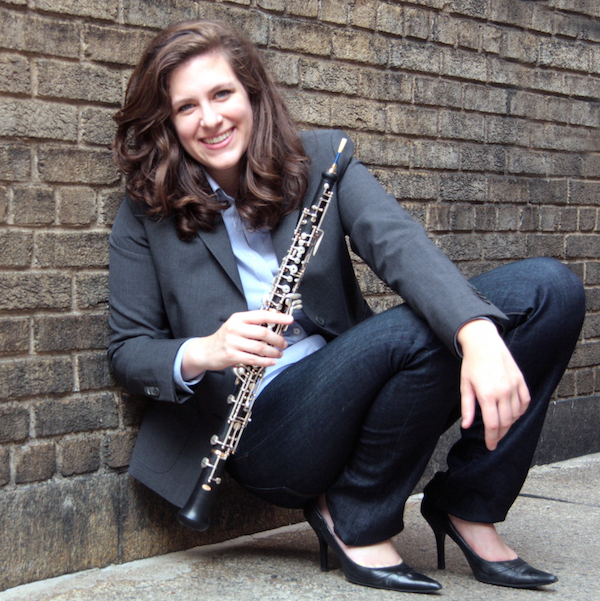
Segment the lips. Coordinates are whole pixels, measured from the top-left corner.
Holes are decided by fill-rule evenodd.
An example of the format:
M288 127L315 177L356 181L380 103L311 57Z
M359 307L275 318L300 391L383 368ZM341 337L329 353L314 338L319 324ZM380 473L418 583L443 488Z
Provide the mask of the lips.
M205 144L211 145L215 145L225 141L230 137L233 131L233 128L217 136L210 138L205 138L201 140Z

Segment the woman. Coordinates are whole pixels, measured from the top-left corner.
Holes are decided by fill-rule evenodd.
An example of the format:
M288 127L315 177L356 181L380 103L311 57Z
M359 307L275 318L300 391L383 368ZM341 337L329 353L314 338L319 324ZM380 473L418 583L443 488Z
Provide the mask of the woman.
M441 433L461 415L462 437L449 453L447 472L437 474L426 488L422 511L438 540L438 565L443 568L445 535L458 542L479 581L506 586L532 587L553 583L557 577L528 566L500 539L493 524L504 519L527 474L550 397L568 363L584 317L582 282L556 260L529 260L501 267L468 282L354 157L350 141L338 160L338 182L324 222L322 245L308 266L301 287L303 308L292 316L260 310L261 302L289 246L300 208L312 200L322 172L331 165L343 134L329 131L298 133L254 46L223 23L191 22L170 26L151 43L131 77L124 108L117 113L116 162L127 175L127 194L111 233L111 366L119 382L131 392L154 398L143 419L130 467L131 474L176 505L185 504L200 473L200 462L224 415L225 398L234 388L233 366L239 363L267 368L251 421L226 469L238 482L265 500L287 507L302 507L320 542L324 570L328 545L339 556L346 578L359 584L403 591L434 592L441 584L407 567L390 539L403 529L403 505L420 477ZM361 296L347 250L346 236L355 251L407 303L374 316ZM281 336L265 326L276 324L289 326Z

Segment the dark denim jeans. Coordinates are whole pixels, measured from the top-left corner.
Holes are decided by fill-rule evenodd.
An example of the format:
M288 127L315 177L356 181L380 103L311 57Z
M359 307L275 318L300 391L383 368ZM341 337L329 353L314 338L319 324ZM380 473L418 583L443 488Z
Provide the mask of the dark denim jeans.
M253 418L228 466L231 475L255 494L280 506L297 507L325 491L339 537L349 545L368 545L384 540L402 531L404 505L423 472L441 434L460 416L459 378L460 362L437 338L426 323L404 304L366 320L286 371L267 386L254 405ZM527 412L513 426L494 451L486 450L480 416L448 453L448 471L436 475L426 488L426 494L441 509L468 520L491 523L504 520L526 477L541 430L548 402L566 367L576 343L586 309L582 282L567 268L553 259L532 259L506 265L474 278L471 282L510 318L503 337L524 375L533 399Z

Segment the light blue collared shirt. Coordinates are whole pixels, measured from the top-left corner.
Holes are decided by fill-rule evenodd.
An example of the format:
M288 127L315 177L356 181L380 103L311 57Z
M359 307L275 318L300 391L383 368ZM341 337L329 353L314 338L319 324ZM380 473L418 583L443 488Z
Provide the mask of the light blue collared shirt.
M222 215L236 261L249 311L260 309L264 298L269 294L273 280L279 269L279 265L269 231L251 230L245 225L236 208L234 199L225 194L214 180L206 174L213 191L229 201L230 206L223 211ZM299 322L309 323L306 317L300 309L294 313L294 321L283 334L288 346L283 352L283 356L272 366L265 369L263 379L256 395L271 381L285 369L294 363L325 346L326 340L318 334L309 335ZM184 381L181 375L181 367L184 353L188 346L195 338L186 341L179 349L174 363L173 374L175 382L179 388L189 393L194 391L189 387L200 382L203 374L193 381Z

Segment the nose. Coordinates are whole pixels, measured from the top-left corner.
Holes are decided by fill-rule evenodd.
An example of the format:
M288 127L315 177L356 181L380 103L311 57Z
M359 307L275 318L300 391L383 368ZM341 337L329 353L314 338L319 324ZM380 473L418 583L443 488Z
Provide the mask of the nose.
M214 128L221 124L223 117L219 113L215 111L211 105L207 105L203 107L201 118L200 121L200 125L208 129Z

